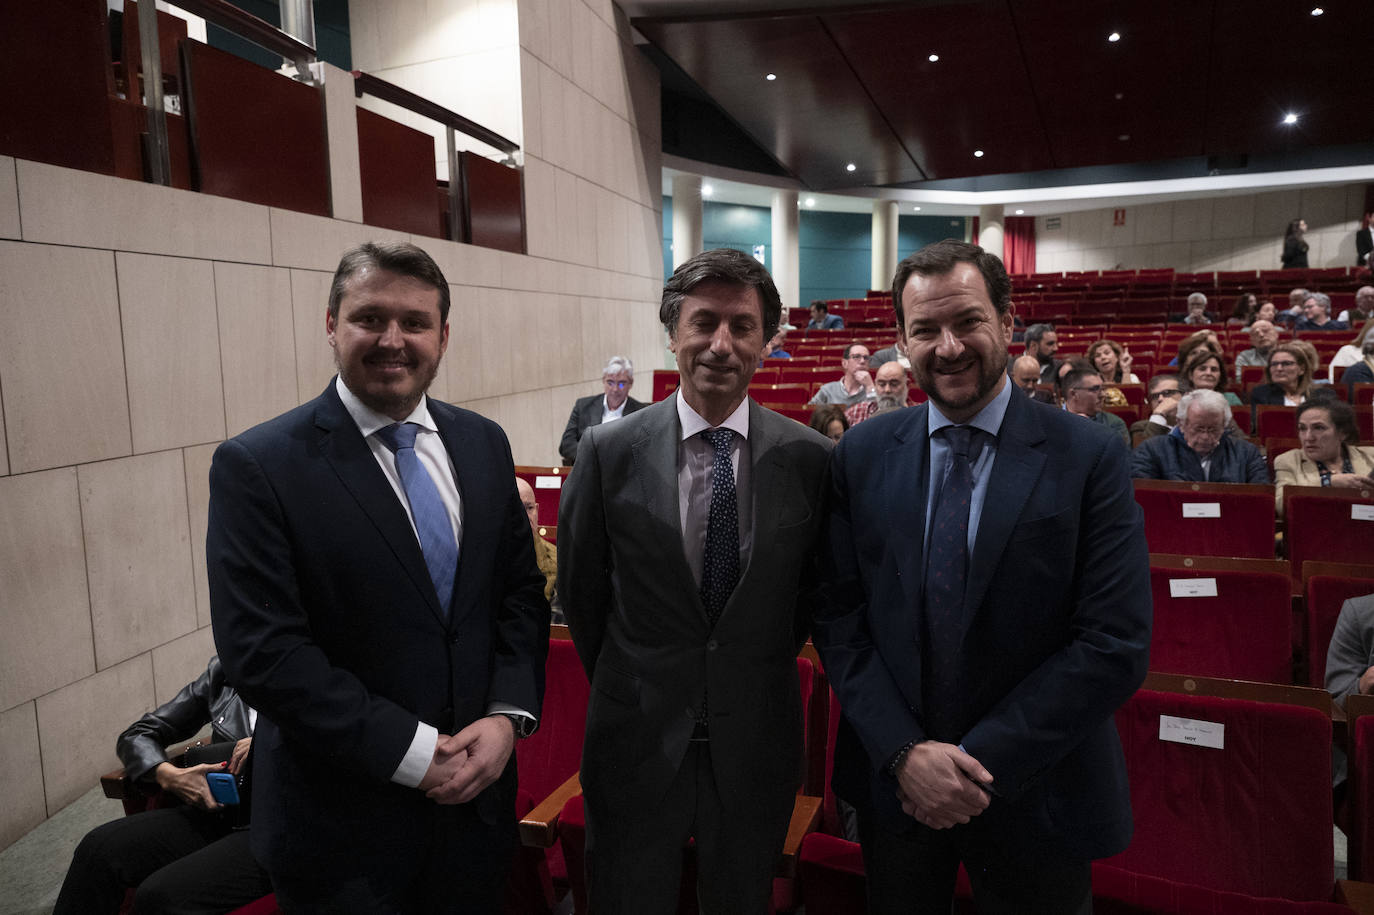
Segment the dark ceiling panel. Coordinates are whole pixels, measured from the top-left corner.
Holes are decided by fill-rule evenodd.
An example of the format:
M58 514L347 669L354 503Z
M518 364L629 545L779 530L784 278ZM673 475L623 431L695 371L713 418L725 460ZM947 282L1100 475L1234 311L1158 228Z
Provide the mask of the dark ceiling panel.
M1054 167L1020 53L1017 38L1004 0L920 4L910 8L825 14L824 21L867 89L916 161L931 178L947 178L982 172L1030 171ZM977 148L986 154L981 160L973 156ZM939 56L937 63L927 60L931 52Z

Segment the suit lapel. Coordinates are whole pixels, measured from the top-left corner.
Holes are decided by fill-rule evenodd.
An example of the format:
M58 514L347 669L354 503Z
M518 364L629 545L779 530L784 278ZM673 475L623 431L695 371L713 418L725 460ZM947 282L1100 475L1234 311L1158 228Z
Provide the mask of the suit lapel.
M704 617L705 613L686 559L680 515L677 457L681 431L675 393L660 403L649 406L632 444L633 473L641 489L642 499L654 523L650 529L664 529L676 532L673 545L665 545L669 567L663 571L678 578L684 592L690 594L697 609Z
M493 469L482 462L474 462L463 459L468 452L463 447L460 422L447 405L430 398L429 409L450 458L463 510L462 534L455 577L455 583L448 616L448 628L454 629L461 623L464 616L475 606L479 580L478 576L464 573L476 567L478 554L491 546L490 539L479 536L485 519L502 519L506 517L497 497L505 493L500 480L490 478ZM443 620L441 609L436 602L433 608L439 619ZM514 487L513 477L508 486ZM432 586L428 594L434 594Z
M418 541L405 511L352 418L344 407L331 381L316 410L315 421L319 436L318 444L321 452L344 486L371 520L384 541L403 567L435 616L442 619L437 597Z
M910 418L895 431L893 442L884 455L884 503L892 513L887 539L890 554L895 556L907 608L919 607L922 598L924 573L923 562L927 504L931 495L928 489L929 438L926 432L928 425L928 406L923 405L910 409ZM902 617L911 623L913 642L915 637L915 614L903 610Z
M965 630L976 613L1028 498L1040 476L1046 459L1044 432L1029 402L1013 391L998 438L997 451L983 503L974 549L969 563L965 594Z

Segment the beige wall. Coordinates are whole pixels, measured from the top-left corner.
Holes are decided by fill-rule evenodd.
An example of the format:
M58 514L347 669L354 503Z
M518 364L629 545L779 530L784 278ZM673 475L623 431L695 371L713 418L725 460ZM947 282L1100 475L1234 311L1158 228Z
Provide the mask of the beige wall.
M0 157L0 493L0 780L9 802L0 806L0 849L95 785L98 774L115 766L114 739L125 724L169 697L201 670L213 651L203 558L208 465L216 443L321 392L333 371L322 323L329 278L343 249L362 240L406 237L356 224ZM451 345L432 394L489 415L504 426L520 463L557 463L556 445L574 397L598 390L599 369L610 353L626 353L647 370L664 361L656 314L663 273L659 256L658 76L631 46L623 17L608 3L520 1L518 47L508 46L520 74L529 256L415 237L441 264L453 288ZM408 15L401 24L420 32L427 24Z
M1182 272L1279 268L1283 236L1289 220L1301 217L1308 223L1309 263L1311 267L1341 267L1355 264L1354 233L1362 216L1366 185L1362 183L1222 196L1125 207L1125 225L1113 226L1113 207L1059 215L1060 229L1048 230L1046 216L1036 217L1037 271L1173 267Z

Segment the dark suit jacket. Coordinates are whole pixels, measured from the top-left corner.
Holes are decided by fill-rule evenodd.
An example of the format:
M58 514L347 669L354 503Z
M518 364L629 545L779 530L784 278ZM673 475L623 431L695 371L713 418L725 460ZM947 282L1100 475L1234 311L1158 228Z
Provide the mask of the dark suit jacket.
M559 450L564 466L572 465L576 457L579 441L588 428L601 424L603 393L580 398L576 401L560 442ZM627 416L643 408L647 405L627 396L623 415Z
M1374 248L1374 226L1358 229L1355 236L1357 255L1356 267L1370 266L1368 258Z
M274 872L305 874L323 883L355 875L361 867L398 874L419 866L437 823L457 822L453 809L434 804L421 792L390 781L422 720L449 734L484 715L490 701L504 701L539 715L550 616L526 518L515 490L512 461L505 435L491 420L431 399L428 406L452 460L463 501L464 528L449 620L445 623L417 538L397 497L331 382L322 396L222 444L211 465L207 563L215 639L229 680L260 714L254 742L254 853ZM513 821L514 757L503 775L472 802L486 824Z
M992 804L981 816L1001 816L1028 841L1050 841L1076 857L1093 858L1118 853L1130 841L1131 811L1125 765L1112 714L1144 680L1150 639L1151 601L1142 517L1127 474L1127 450L1111 431L1013 393L1004 418L968 574L965 598L967 620L960 659L966 700L948 716L962 734L961 744L994 775ZM927 405L877 417L848 432L834 451L821 606L812 635L845 714L837 741L833 782L836 793L898 830L914 826L898 805L886 765L907 742L926 738L919 641L923 580L922 559L928 489Z
M559 522L559 592L574 641L592 684L581 773L590 820L651 815L681 764L705 692L709 686L711 757L718 789L743 828L750 828L746 811L773 824L788 817L800 777L801 713L795 657L803 641L815 579L813 562L829 439L750 401L749 412L754 511L752 552L730 599L712 630L687 562L680 525L677 456L681 428L674 395L629 418L588 431L562 493Z
M1140 443L1131 456L1131 474L1133 478L1198 482L1217 482L1266 484L1270 482L1267 463L1256 447L1242 438L1228 434L1223 436L1212 455L1209 475L1204 478L1201 462L1196 453L1188 446L1180 429L1176 428L1168 434L1154 437Z

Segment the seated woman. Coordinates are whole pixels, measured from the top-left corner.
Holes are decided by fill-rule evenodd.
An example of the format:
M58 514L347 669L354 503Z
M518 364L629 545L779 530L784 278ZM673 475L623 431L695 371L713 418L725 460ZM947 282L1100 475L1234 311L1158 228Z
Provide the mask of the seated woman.
M1279 516L1283 514L1283 490L1285 485L1354 488L1374 486L1374 447L1358 445L1359 436L1354 412L1350 406L1332 397L1310 400L1297 408L1297 429L1301 447L1281 454L1275 460L1276 503Z
M1367 320L1350 344L1342 346L1331 359L1328 372L1328 382L1335 384L1335 370L1339 367L1347 367L1347 376L1351 370L1349 367L1356 366L1363 362L1368 366L1364 372L1357 373L1360 381L1370 381L1372 377L1362 377L1366 374L1374 374L1374 354L1365 354L1364 345L1374 332L1374 316ZM1342 382L1351 383L1350 379L1343 376Z
M1259 306L1256 294L1247 292L1241 294L1237 299L1231 313L1226 320L1227 327L1238 326L1247 326L1252 323Z
M1185 392L1193 390L1214 390L1223 395L1230 406L1241 406L1243 401L1234 393L1226 390L1227 378L1219 356L1206 347L1199 347L1191 353L1181 372L1181 386Z
M825 404L819 406L813 411L809 423L810 427L838 443L844 432L848 430L849 424L845 416L844 406L837 404Z
M1200 346L1206 346L1221 356L1223 348L1215 331L1208 329L1195 332L1180 342L1177 355L1170 361L1169 365L1177 367L1184 365L1195 349Z
M1265 405L1279 405L1296 406L1301 404L1307 399L1312 383L1313 369L1307 350L1293 342L1288 342L1277 345L1270 355L1265 371L1265 381L1250 392L1250 402L1252 406Z
M218 771L238 774L248 754L255 715L226 681L217 657L213 657L204 673L165 704L140 718L119 736L116 751L130 780L158 787L181 803L113 820L90 831L78 845L53 911L57 915L95 915L119 912L127 889L136 887L133 912L228 912L272 892L270 880L249 849L249 832L239 809L220 805L210 793L205 773ZM178 768L165 755L164 746L190 739L207 724L211 725L213 744L221 744L229 761Z
M1130 371L1132 360L1130 353L1115 341L1104 339L1091 344L1086 355L1087 362L1102 376L1104 383L1109 386L1103 392L1104 406L1124 406L1128 402L1120 390L1110 385L1130 383L1139 383L1139 378Z

